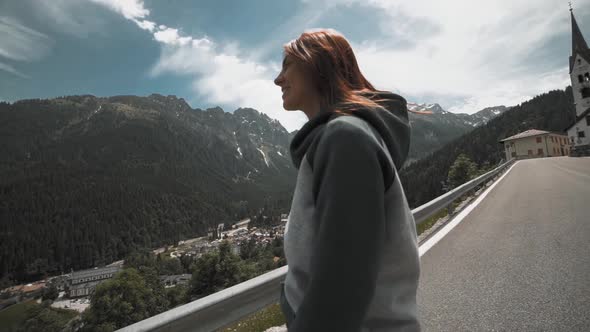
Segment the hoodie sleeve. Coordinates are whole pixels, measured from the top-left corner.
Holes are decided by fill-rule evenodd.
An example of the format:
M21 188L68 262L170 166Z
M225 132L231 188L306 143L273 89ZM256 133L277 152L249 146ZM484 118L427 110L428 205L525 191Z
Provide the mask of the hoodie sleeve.
M391 167L381 146L364 130L346 122L339 122L327 127L319 140L313 159L313 191L315 203L315 212L312 220L317 226L317 238L311 261L310 282L305 292L303 300L296 313L295 319L289 328L289 332L336 331L359 331L374 294L385 231L384 190L386 182L391 181L391 176L385 180L383 175L391 173L383 170Z

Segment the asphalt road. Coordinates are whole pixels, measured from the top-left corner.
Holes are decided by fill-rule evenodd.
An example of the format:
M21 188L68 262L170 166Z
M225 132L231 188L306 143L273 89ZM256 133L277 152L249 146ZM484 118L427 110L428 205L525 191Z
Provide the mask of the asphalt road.
M423 331L590 331L590 158L556 157L519 161L488 195L467 217L439 242L421 257L421 274L418 295L419 314Z

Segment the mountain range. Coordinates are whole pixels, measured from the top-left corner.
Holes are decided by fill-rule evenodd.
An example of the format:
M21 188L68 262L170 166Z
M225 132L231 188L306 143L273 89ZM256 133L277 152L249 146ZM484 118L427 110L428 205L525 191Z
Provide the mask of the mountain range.
M438 104L422 104L408 103L408 109L431 114L418 114L410 112L409 117L411 128L410 152L405 167L407 167L412 163L429 155L454 139L459 137L479 126L484 125L490 120L508 110L509 108L505 106L498 106L486 108L471 115L462 113L458 114L446 111Z
M460 113L454 113L446 111L437 103L431 104L424 104L408 103L408 109L413 111L428 112L434 114L439 114L455 116L464 121L464 123L472 127L475 127L486 124L491 119L501 114L510 107L502 106L488 107L481 110L477 112L472 114Z

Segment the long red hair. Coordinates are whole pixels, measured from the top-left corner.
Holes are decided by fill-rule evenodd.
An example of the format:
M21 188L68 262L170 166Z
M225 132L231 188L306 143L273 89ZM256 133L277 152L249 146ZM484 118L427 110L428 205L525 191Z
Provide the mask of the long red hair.
M333 29L319 29L321 30L305 31L298 38L291 41L283 46L285 55L290 55L301 61L307 69L320 94L322 107L334 112L348 114L358 106L376 107L379 100L371 100L356 94L360 92L377 92L373 85L364 77L360 70L352 48L346 38L340 33Z

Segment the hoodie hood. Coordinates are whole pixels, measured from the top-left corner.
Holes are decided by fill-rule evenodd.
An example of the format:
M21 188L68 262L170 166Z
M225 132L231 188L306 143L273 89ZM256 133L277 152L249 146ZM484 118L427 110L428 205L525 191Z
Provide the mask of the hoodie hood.
M359 105L359 107L353 110L352 115L361 118L371 125L380 135L384 141L392 158L397 170L401 169L408 155L410 140L410 126L408 118L407 102L404 98L396 94L385 91L375 91L373 92L358 92L359 95L372 100L381 106L369 108ZM296 168L299 169L300 164L307 150L319 135L324 125L331 120L339 116L347 116L330 112L320 111L317 115L312 118L306 123L302 127L293 138L290 145L291 157Z

